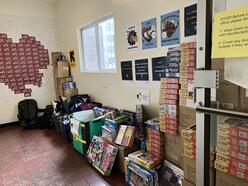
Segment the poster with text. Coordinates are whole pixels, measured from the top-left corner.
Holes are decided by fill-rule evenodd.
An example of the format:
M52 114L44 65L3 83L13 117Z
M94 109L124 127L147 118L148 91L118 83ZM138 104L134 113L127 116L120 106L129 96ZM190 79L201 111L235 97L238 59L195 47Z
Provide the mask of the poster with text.
M152 58L152 69L153 81L160 81L161 78L165 78L166 76L166 69L168 62L168 57L164 56L162 57Z
M161 18L161 46L166 46L178 44L180 43L180 10L176 11L162 15Z
M141 23L142 33L142 48L143 50L146 49L156 48L157 46L157 29L156 18L155 18L148 20L144 21Z
M185 7L184 12L184 22L185 26L184 31L185 37L192 36L196 35L197 33L197 4L192 5L187 7Z
M148 63L148 59L141 59L139 60L135 60L135 69L136 81L149 81Z
M133 80L132 61L122 61L121 64L121 68L122 80L126 80L129 81Z
M212 58L233 58L248 57L248 21L248 6L243 6L243 7L231 9L221 12L215 13L214 18L213 32L212 47ZM229 61L239 61L233 59Z
M137 25L134 25L127 28L127 33L126 38L127 36L126 40L127 38L127 48L129 51L132 50L137 50L139 46L138 30L138 29Z

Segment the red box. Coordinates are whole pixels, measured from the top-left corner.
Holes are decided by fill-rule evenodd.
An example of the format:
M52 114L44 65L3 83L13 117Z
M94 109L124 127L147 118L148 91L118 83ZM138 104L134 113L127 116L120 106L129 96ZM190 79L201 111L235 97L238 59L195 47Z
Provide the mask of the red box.
M195 49L196 47L196 42L186 42L188 43L184 43L180 44L180 46L181 50L188 49Z
M40 53L42 53L43 55L44 46L42 45L41 44L38 48Z
M0 43L6 43L6 39L4 38L0 38Z
M180 68L180 72L183 73L183 72L188 73L194 73L195 69L192 67L185 66L187 67L183 66L181 66Z
M169 99L166 99L162 100L163 105L164 104L175 105L177 104L177 100Z
M196 55L196 49L194 48L182 48L181 52L181 56L184 55Z
M167 83L166 84L162 84L161 87L161 89L179 89L179 84L175 84Z
M166 123L166 129L170 130L177 131L177 125L169 124Z
M189 73L183 72L181 73L180 71L180 77L184 79L187 79L194 80L194 74L193 73Z
M174 100L178 100L178 95L166 94L164 97L164 99Z
M35 41L35 45L40 45L41 44L40 41Z
M31 48L24 48L24 51L27 52L31 52Z
M161 96L164 96L162 95L165 94L164 95L169 94L174 95L178 95L178 89L162 89L159 91L164 92L160 94L162 94Z
M248 172L246 171L244 171L238 168L231 167L228 172L232 175L235 176L240 177L238 178L244 179L248 181Z
M244 139L239 137L231 136L226 135L228 136L226 136L222 134L218 133L217 141L221 141L222 142L227 143L227 147L228 145L231 146L236 146L243 147L247 148L248 146L248 140L246 139Z
M166 125L170 125L177 126L178 125L178 121L176 120L174 120L166 119Z
M0 39L7 39L7 34L1 33L0 35Z

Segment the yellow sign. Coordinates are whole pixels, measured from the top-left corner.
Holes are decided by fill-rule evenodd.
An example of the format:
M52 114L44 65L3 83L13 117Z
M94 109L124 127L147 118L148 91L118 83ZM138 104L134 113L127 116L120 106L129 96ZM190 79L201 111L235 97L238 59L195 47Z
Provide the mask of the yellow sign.
M215 14L214 20L213 37L212 54L212 58L225 58L244 57L248 57L248 6L240 8L234 9L233 9L218 13Z
M71 67L75 67L76 66L75 55L75 50L74 49L69 51L70 61L70 65Z

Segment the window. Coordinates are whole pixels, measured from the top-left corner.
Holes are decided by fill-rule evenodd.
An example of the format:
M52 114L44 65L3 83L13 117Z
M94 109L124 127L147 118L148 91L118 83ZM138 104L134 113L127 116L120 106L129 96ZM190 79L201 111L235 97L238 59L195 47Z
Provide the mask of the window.
M114 20L113 15L108 15L99 19L92 23L86 25L80 28L79 29L79 42L80 54L81 66L81 70L85 72L115 72L116 65L115 46L115 37Z

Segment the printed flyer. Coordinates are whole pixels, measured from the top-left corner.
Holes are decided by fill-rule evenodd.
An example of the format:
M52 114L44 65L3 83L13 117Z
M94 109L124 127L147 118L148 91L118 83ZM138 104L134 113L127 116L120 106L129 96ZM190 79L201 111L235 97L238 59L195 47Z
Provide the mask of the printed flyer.
M165 77L166 75L167 61L168 63L169 58L164 56L165 57L162 57L152 58L152 69L153 81L160 81L160 79Z
M144 21L141 23L142 33L142 49L144 50L146 49L157 48L157 29L156 18L155 18L148 20Z
M129 80L129 81L133 80L132 67L132 61L122 61L121 64L121 68L122 80Z
M161 18L161 46L166 46L178 44L180 43L180 13L179 11L180 10L176 11L162 15Z
M135 60L135 67L136 81L148 81L149 79L148 64L148 59L142 59L138 60Z
M139 46L138 30L137 25L134 25L127 28L127 49L130 50L137 50Z
M184 26L185 37L192 36L196 35L197 33L197 4L192 5L187 7L185 7L184 12L184 22L185 26Z

